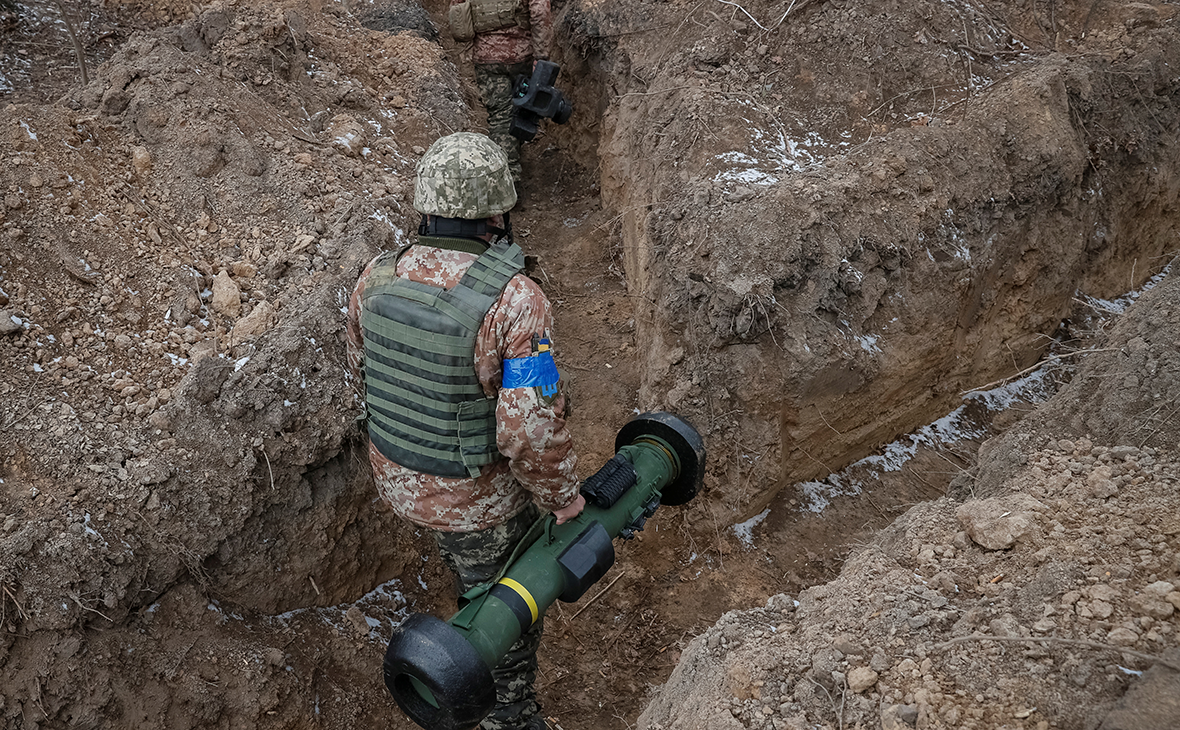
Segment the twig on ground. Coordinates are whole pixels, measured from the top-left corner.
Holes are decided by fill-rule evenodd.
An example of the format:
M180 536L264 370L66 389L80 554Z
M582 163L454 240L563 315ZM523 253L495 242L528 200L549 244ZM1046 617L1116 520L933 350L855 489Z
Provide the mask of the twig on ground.
M1 586L5 595L12 600L18 611L18 615L22 621L28 619L28 614L26 613L14 594L8 587L6 584Z
M838 707L835 699L830 691L820 683L812 677L807 678L827 695L831 704L833 712L837 714L839 730L843 730L843 709L845 692L842 689L841 696L840 706Z
M1059 355L1051 355L1031 366L1009 376L962 392L961 395L965 395L986 390L1003 384L1037 369L1051 361L1060 360L1083 354L1118 351L1122 348L1093 348L1066 353Z
M778 28L786 18L797 6L801 9L807 5L810 0L803 0L799 2L796 0L792 0L784 13L776 23L772 27L768 28L760 24L745 8L738 4L729 0L717 0L718 2L735 7L748 17L758 28L766 32L772 31Z
M185 649L180 655L177 660L167 674L167 679L172 679L175 675L179 667L195 644L196 640L194 639Z
M539 691L557 683L570 676L574 673L572 672L568 671L565 673L560 675L555 678L537 686L535 690Z
M570 618L571 623L578 615L592 604L616 583L620 579L625 575L627 571L623 570L604 588L592 598Z
M271 491L274 491L274 482L273 471L264 445L261 450L263 454L268 468L268 472L270 480L270 487Z
M861 493L866 499L887 522L891 519L888 516L876 503L872 498L869 492L865 491Z
M974 641L991 641L1013 643L1046 643L1085 647L1118 652L1156 663L1176 671L1180 671L1180 665L1162 657L1135 651L1127 648L1089 640L1054 637L1006 637L974 634L969 636L959 637L950 640L936 646L937 650L943 650L952 645Z
M60 14L68 35L73 46L80 73L83 86L87 86L89 82L84 50L75 31L74 26L61 0L54 0L54 4L57 8Z
M70 595L70 598L81 608L86 611L92 611L113 624L115 622L104 614L96 609L88 607L81 602L79 596L75 595Z

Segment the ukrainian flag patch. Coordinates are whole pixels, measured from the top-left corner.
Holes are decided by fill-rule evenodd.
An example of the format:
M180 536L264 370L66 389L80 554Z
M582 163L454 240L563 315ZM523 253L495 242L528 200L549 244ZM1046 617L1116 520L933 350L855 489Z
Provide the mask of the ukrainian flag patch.
M502 388L518 388L537 387L542 395L551 398L557 394L560 377L547 340L539 340L538 351L534 356L503 360Z

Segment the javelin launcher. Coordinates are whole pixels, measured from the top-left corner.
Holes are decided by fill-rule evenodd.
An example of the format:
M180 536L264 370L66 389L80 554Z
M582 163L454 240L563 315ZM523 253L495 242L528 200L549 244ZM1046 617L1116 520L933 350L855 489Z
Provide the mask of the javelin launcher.
M677 505L690 501L702 485L706 454L702 438L688 423L668 413L649 412L636 417L622 428L615 439L616 455L580 487L588 505L578 517L558 527L552 514L539 521L520 543L498 580L473 588L460 598L460 610L446 622L426 614L414 613L393 632L384 659L384 682L402 710L418 725L429 730L470 730L494 708L495 691L491 672L519 637L535 623L555 600L575 602L612 566L615 556L612 540L619 536L628 539L643 528L660 504Z

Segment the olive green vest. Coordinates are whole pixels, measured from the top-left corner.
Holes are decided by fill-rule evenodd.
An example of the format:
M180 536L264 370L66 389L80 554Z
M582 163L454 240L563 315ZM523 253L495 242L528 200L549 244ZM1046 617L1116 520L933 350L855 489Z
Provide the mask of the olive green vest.
M502 240L486 250L473 262L457 285L448 290L398 277L395 268L402 252L387 254L373 266L362 296L360 320L365 344L365 376L368 429L372 442L382 454L398 464L428 474L451 477L477 477L481 468L502 458L496 443L495 398L486 398L474 368L475 339L486 314L500 296L510 279L525 267L521 248ZM478 252L482 245L471 240L422 236L419 245Z

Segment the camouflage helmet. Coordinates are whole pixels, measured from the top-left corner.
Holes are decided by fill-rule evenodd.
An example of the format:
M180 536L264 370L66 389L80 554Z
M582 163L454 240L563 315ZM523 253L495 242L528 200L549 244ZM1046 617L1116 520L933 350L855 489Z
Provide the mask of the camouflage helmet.
M413 206L419 213L441 217L479 220L509 211L516 205L517 197L507 157L501 148L486 135L467 132L459 132L440 138L433 143L418 163Z

